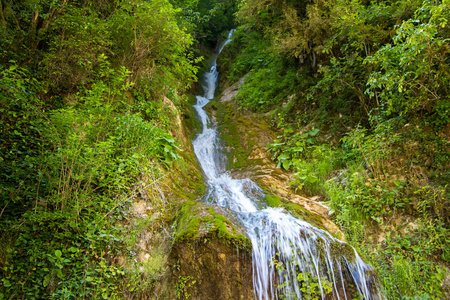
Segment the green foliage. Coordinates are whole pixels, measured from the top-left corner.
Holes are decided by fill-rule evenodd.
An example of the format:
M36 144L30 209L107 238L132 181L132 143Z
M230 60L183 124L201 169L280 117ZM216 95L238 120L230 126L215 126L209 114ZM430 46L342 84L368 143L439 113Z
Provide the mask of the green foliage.
M445 2L438 4L424 1L423 5L415 14L414 18L402 23L393 39L393 44L388 44L383 47L372 57L367 57L366 62L374 65L376 71L372 72L368 81L368 93L372 96L380 90L378 97L387 103L387 114L395 113L400 114L417 112L422 110L429 111L438 103L442 101L448 102L448 87L449 69L447 65L439 63L446 60L449 52L448 45L448 37L445 33L445 28L448 26L449 12L449 3ZM441 28L444 32L440 33Z
M411 300L415 296L427 296L431 299L441 299L443 295L442 282L446 271L429 260L438 257L444 261L448 261L448 251L445 246L448 242L448 230L441 221L434 221L426 217L418 219L417 229L410 230L406 234L402 232L406 229L401 227L393 228L387 226L383 227L386 234L386 239L376 247L367 231L371 227L367 222L368 218L379 222L383 220L382 213L373 208L377 207L384 212L387 207L393 207L388 203L377 204L382 200L382 195L376 199L361 196L361 189L372 187L362 185L356 186L352 185L342 188L334 180L327 184L328 194L331 200L330 202L338 222L344 230L349 242L360 249L366 257L370 257L371 262L380 275L385 291L385 296L391 299L402 299L406 296ZM386 190L384 194L390 192ZM366 194L371 196L370 192Z
M239 90L237 97L239 104L242 108L260 111L266 111L272 108L290 94L297 83L297 77L295 69L293 67L293 60L284 58L266 49L270 45L263 38L261 34L254 32L248 34L239 29L234 36L234 42L239 46L234 45L234 47L244 47L242 53L237 56L230 68L228 78L236 80L245 75L244 84Z
M6 212L12 216L16 216L29 206L34 199L43 176L39 166L41 153L47 151L49 147L49 141L42 135L42 126L45 121L43 112L47 106L40 96L44 93L42 85L35 79L31 77L27 70L17 66L12 60L10 68L1 68L0 81L0 96L1 128L0 142L2 146L0 152L0 163L2 170L0 174L0 204L3 210L8 209ZM46 193L46 186L41 186L41 192ZM8 207L9 202L18 206Z
M114 47L114 60L128 67L132 73L133 80L144 89L155 95L167 94L172 89L183 90L190 87L195 78L197 68L191 63L198 62L188 50L193 42L193 38L177 25L175 18L176 11L167 0L159 0L157 1L145 1L123 2L121 7L109 21L111 37L115 42ZM133 10L133 14L128 13Z
M431 247L423 247L422 245L430 245L434 243L433 241L427 242L427 239L434 239L435 235L428 231L428 226L420 225L419 232L411 235L390 237L388 234L387 238L379 248L380 256L373 256L374 264L379 270L385 289L387 297L394 299L401 299L406 296L411 300L415 296L429 297L427 299L442 299L444 295L442 288L443 279L445 278L446 269L438 266L426 259L429 250L435 251L435 244Z
M154 159L168 163L179 158L179 156L176 152L177 148L174 138L162 129L155 126L150 122L144 121L141 116L137 114L125 115L114 120L113 124L114 128L110 131L111 135L110 138L112 139L119 149L127 149L130 155L133 153L141 153L145 159Z
M280 13L284 1L273 1L255 0L250 1L241 1L237 14L238 18L244 25L246 27L254 28L255 30L260 32L264 30L265 27L276 23L280 21L281 14Z
M2 108L7 113L2 121L5 126L3 137L7 152L2 153L2 162L9 171L1 174L6 179L2 185L2 230L15 232L15 243L10 245L7 256L2 261L3 283L0 291L10 299L21 298L34 299L51 298L81 298L89 295L93 298L121 298L122 293L136 286L121 286L119 282L126 282L135 276L133 272L114 262L120 256L129 255L131 248L127 248L121 226L116 223L126 217L129 205L141 188L152 184L157 164L170 162L178 158L176 142L167 132L150 121L145 121L138 113L131 113L129 73L125 68L112 69L104 56L100 56L96 83L72 96L66 107L45 112L46 103L39 98L43 93L37 81L28 79L29 74L20 68L14 66L2 71ZM137 292L149 287L144 284ZM17 185L23 186L24 190L16 189ZM32 184L24 184L25 179ZM30 137L26 140L27 131Z
M332 198L333 204L336 210L341 211L343 208L357 211L363 216L382 224L385 217L393 214L396 210L401 209L410 204L410 200L401 196L403 187L399 182L395 190L377 181L364 180L360 173L354 172L349 179L349 185L338 192L340 198Z
M269 41L263 39L263 35L261 33L253 31L247 32L241 27L239 27L233 36L233 43L229 45L235 49L242 49L233 60L233 62L227 75L228 79L237 80L241 77L249 72L252 68L256 69L266 67L272 61L276 60L275 56L268 59L270 56L270 51L267 49L270 45Z
M380 178L388 172L387 167L388 162L395 152L395 144L402 141L402 136L395 130L398 125L398 120L392 119L378 125L375 129L373 134L368 134L367 130L358 126L348 133L342 140L344 148L353 149L349 151L357 151L357 157L363 157L367 167L371 172L373 177ZM354 155L351 152L350 155Z
M324 123L330 123L328 113L339 113L342 115L348 116L353 114L355 117L359 114L367 114L373 106L373 104L364 93L365 78L367 77L367 70L363 68L363 58L356 54L354 54L349 57L339 58L332 57L329 64L319 67L319 73L324 76L313 86L308 90L307 99L314 100L314 103L318 103L320 110L324 111L322 119Z
M171 0L171 2L175 7L179 8L177 12L178 18L183 27L186 27L200 44L206 45L210 48L216 47L217 37L225 31L229 30L236 27L236 23L234 15L237 10L238 4L241 1L235 0L177 0Z
M309 159L294 159L292 162L295 173L293 174L295 179L291 182L289 184L297 189L301 189L311 195L324 195L325 191L323 185L324 182L329 179L330 174L341 166L340 157L341 153L328 148L324 145L321 145L311 152L311 155Z
M0 1L0 163L2 171L0 177L0 299L67 299L90 298L115 299L131 297L147 297L161 274L161 255L152 251L151 267L133 261L134 245L127 235L136 236L142 228L134 225L135 217L129 211L133 201L138 198L152 202L147 205L156 211L151 226L155 231L169 219L166 215L171 208L165 207L166 199L157 199L163 194L157 182L171 170L177 171L186 165L172 163L180 158L179 144L171 134L177 126L174 121L177 108L166 96L174 100L176 106L185 100L177 95L189 88L196 79L197 67L193 64L199 61L189 50L194 38L176 23L176 11L166 0L150 1L58 1L4 1Z
M63 88L75 89L78 85L88 83L93 76L99 63L97 59L101 54L110 54L110 51L104 52L112 47L112 40L104 33L108 32L108 26L107 21L98 17L97 13L84 7L77 7L69 5L65 9L65 13L54 21L49 27L52 37L48 42L49 49L44 54L39 66L46 72L45 76L51 87L59 90Z
M270 58L266 58L268 61L267 67L258 69L250 72L245 80L244 84L236 96L241 106L245 108L249 108L258 111L264 111L276 105L289 94L295 84L296 80L295 72L289 69L286 71L281 63L274 62L270 64Z
M175 292L177 299L189 299L191 295L191 294L188 293L188 289L192 287L196 282L191 276L180 276L177 278L179 278L178 282L175 288L176 288Z
M11 58L32 66L52 92L56 94L71 92L77 90L80 84L91 84L95 78L100 62L96 59L102 55L108 56L115 67L123 65L132 72L133 81L144 86L149 92L159 95L165 94L171 89L182 90L189 87L196 78L197 68L191 63L199 61L187 50L192 44L193 38L177 25L175 18L176 11L167 0L150 1L119 1L115 4L111 1L80 1L76 2L60 1L41 1L38 6L34 1L28 0L8 5L4 8L8 13L5 26L0 26L0 35L9 37L2 41L5 50L0 56L4 64Z
M318 276L314 275L309 272L298 272L296 280L298 281L299 287L302 297L302 298L310 300L318 300L323 298L323 296L331 292L333 286L331 282L324 276L319 278ZM290 282L286 281L276 287L280 294L280 299L290 299L296 296L296 291L289 290L289 283ZM275 257L272 258L272 263L278 271L276 272L283 272L286 268L283 262L277 261L279 260Z
M282 165L284 169L288 170L294 162L301 158L306 158L312 149L316 149L321 150L314 145L316 142L316 136L320 130L316 129L311 130L305 133L298 132L294 132L293 128L287 127L289 128L283 128L283 135L278 136L273 143L269 145L269 151L274 152L273 159L279 161L277 166L279 169Z

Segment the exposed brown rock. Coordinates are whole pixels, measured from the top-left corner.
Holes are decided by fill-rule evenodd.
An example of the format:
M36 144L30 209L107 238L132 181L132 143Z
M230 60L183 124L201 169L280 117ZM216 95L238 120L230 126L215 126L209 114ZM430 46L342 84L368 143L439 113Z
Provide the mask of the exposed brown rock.
M186 295L190 295L188 299L196 299L200 300L209 299L253 299L252 270L251 254L247 250L237 249L235 246L217 238L210 238L205 236L202 242L195 243L191 244L186 242L174 245L171 252L169 262L173 267L159 299L175 300L179 294L181 299L186 299Z

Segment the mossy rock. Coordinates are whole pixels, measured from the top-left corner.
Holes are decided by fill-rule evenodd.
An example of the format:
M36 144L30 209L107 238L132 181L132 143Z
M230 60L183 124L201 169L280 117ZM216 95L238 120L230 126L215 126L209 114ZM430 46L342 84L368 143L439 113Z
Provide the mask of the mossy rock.
M319 215L311 212L307 210L300 205L296 203L291 202L278 196L271 194L267 194L264 196L264 200L268 206L273 207L283 207L294 216L303 220L321 229L326 230L326 229L322 222L323 218Z
M195 136L201 132L202 127L197 117L197 114L195 109L193 106L197 103L197 99L195 95L191 94L187 94L186 97L187 101L183 103L182 108L181 107L183 117L182 121L190 141L195 138Z
M265 201L268 206L273 207L282 207L283 205L282 200L284 200L280 197L275 195L267 194L266 194L264 198Z
M243 230L236 223L223 215L227 213L216 206L203 202L197 202L191 201L182 205L176 218L176 223L174 235L174 244L182 242L187 242L192 244L212 238L218 238L222 240L226 243L235 245L240 248L251 249L251 241L243 234Z
M217 120L217 125L218 131L228 158L228 164L227 168L230 170L243 168L263 163L254 159L249 159L253 151L258 148L263 147L274 139L268 125L262 121L258 121L256 116L249 117L237 111L237 108L230 102L222 102L213 100L204 109L211 115L213 120ZM260 142L262 138L264 141Z
M170 255L169 262L171 267L166 274L165 279L159 291L156 291L160 299L196 299L200 300L207 299L253 299L252 264L252 253L245 249L240 249L235 246L228 243L222 239L211 237L206 238L202 241L198 241L194 246L187 242L180 242L173 246Z
M174 238L169 256L168 269L156 293L162 299L253 299L253 295L251 242L244 235L240 227L228 216L227 212L216 206L205 202L189 201L182 205L176 217L176 223L174 223Z

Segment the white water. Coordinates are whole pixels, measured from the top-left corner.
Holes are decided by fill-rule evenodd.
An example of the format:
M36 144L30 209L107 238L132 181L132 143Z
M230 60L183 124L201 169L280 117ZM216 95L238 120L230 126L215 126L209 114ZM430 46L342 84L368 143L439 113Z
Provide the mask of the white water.
M219 52L213 57L211 70L204 77L204 96L197 96L197 103L195 107L203 126L203 130L193 142L194 151L205 174L209 188L207 199L219 206L227 208L235 214L242 223L252 243L253 279L255 299L325 299L325 295L333 294L332 299L353 299L347 296L349 283L356 287L357 291L367 300L383 299L378 282L371 266L364 263L355 250L346 244L334 238L327 232L317 228L302 220L294 217L280 208L273 208L260 204L264 192L250 179L239 180L231 178L221 167L222 155L216 129L212 126L209 118L203 108L214 97L218 76L216 68L216 59L222 50L230 41L234 31L231 31L226 42L219 48Z

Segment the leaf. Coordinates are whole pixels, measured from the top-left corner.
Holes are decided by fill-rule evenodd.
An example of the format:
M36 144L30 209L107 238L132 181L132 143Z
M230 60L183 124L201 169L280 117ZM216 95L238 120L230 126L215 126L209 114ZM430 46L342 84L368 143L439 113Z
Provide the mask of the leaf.
M312 136L316 136L317 134L320 130L319 129L315 129L313 130L308 132L309 135Z
M318 180L318 178L314 176L310 176L309 178L308 176L308 181L311 183L317 182Z
M291 160L285 160L283 163L283 168L286 170L288 170L292 164Z
M50 276L47 275L44 279L43 284L44 287L47 287L50 281Z
M68 249L69 251L74 253L78 251L80 249L73 247L72 247Z
M176 141L172 138L164 137L163 139L170 143L174 143Z
M10 287L11 285L11 284L8 280L4 279L6 280L3 280L3 283L4 287Z
M59 250L56 250L55 252L55 256L59 258L61 258L62 254L63 253Z
M282 154L278 157L278 161L283 162L288 159L290 158L288 154L284 153Z

